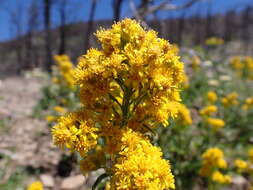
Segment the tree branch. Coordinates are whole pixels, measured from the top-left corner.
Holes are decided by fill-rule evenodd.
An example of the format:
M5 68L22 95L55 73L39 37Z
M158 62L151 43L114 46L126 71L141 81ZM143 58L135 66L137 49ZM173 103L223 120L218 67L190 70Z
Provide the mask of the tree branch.
M135 16L138 16L144 18L144 17L148 15L153 14L158 11L160 10L169 11L175 10L179 10L191 7L192 5L201 0L190 0L184 4L180 5L175 5L170 3L171 0L164 0L164 1L157 5L149 6L148 8L144 9L142 8L134 10L133 8L132 9L134 13ZM130 0L130 7L135 7L134 2ZM136 18L139 19L138 17Z

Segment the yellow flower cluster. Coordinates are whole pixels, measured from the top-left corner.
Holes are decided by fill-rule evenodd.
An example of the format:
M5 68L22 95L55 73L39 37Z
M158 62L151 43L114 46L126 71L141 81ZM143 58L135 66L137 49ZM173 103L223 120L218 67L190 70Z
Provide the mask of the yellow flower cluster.
M36 181L32 183L27 187L27 190L43 190L43 185L40 181Z
M66 113L67 112L66 109L60 106L54 106L53 109L56 113L57 111L57 114L61 114L62 115ZM45 119L48 123L52 123L56 121L57 121L58 117L59 116L51 115L47 115L45 118Z
M222 184L230 184L232 180L230 176L229 175L225 175L218 171L215 171L212 175L212 180L215 182Z
M230 63L231 67L235 70L236 70L237 74L242 77L249 79L253 79L253 58L249 56L235 56L231 58Z
M227 168L227 162L225 161L223 151L218 148L210 148L206 150L202 155L203 162L202 163L202 167L200 170L200 175L206 177L213 177L211 178L215 181L220 181L216 179L221 179L220 175L217 173L219 168L223 169ZM223 177L228 178L228 177L223 176Z
M166 160L162 159L162 153L159 148L152 145L144 136L139 133L135 132L130 129L127 129L122 138L121 149L119 155L116 159L116 163L113 168L113 174L112 179L110 185L111 189L117 189L124 190L122 189L159 190L172 188L173 189L175 188L174 181L174 177L171 172L170 166Z
M191 67L194 69L192 70L196 70L199 69L201 62L200 58L197 56L193 56L191 59L191 63L190 61Z
M97 37L102 44L103 50L90 49L87 54L81 57L76 72L76 80L81 89L81 100L85 107L89 108L93 105L101 105L97 109L93 106L92 108L101 111L100 107L107 106L114 100L114 104L108 107L114 107L116 115L120 110L120 104L125 107L122 120L142 120L162 123L167 126L168 115L175 118L178 112L177 105L180 100L179 92L179 88L184 79L184 68L177 55L177 50L165 40L157 37L156 31L145 31L139 24L134 21L126 18L124 21L113 25L111 30L102 30L97 32ZM126 111L130 112L132 116L126 115ZM148 116L147 120L144 119Z
M218 109L217 106L213 105L208 105L210 106L207 106L203 108L200 110L200 114L203 116L208 116L212 115L212 114L217 112Z
M243 110L250 110L248 109L253 108L253 97L248 97L245 101L242 107Z
M179 104L178 107L179 107L178 110L179 108L178 114L178 118L181 123L185 125L190 125L192 124L192 120L191 116L190 111L185 105L181 104Z
M180 103L181 100L179 92L184 80L184 67L182 62L180 62L177 48L170 44L165 40L157 37L156 32L143 29L136 21L129 19L113 24L112 28L107 30L102 29L95 34L102 45L102 50L92 49L88 50L87 54L82 56L74 73L75 82L80 88L80 100L82 104L82 110L62 116L52 130L53 138L54 143L61 147L66 147L72 151L79 152L83 159L80 164L81 169L84 173L99 168L104 167L111 177L110 185L111 189L123 189L127 190L134 189L165 189L174 188L174 179L168 162L162 159L162 155L161 150L151 144L144 134L151 131L160 124L168 125L168 117L174 118L181 117L186 122L191 123L190 115L186 108ZM109 166L104 163L105 156L110 162ZM101 150L97 150L98 145L102 145Z
M53 110L59 113L65 113L66 111L66 109L60 106L57 106L53 107Z
M93 148L97 145L97 140L98 136L97 134L98 128L95 127L95 122L87 111L82 110L82 111L71 113L65 116L60 117L57 124L52 129L53 140L55 144L61 147L66 147L71 150L79 152L81 156L85 156L87 152Z
M253 164L253 148L251 148L250 150L249 148L248 155L249 159Z
M243 66L242 62L241 61L241 57L239 56L235 56L231 58L230 63L233 69L238 70L242 70Z
M234 161L235 166L237 167L239 172L242 171L246 170L248 167L248 163L246 161L239 159L238 159Z
M189 78L186 74L185 72L184 75L184 79L182 85L183 88L185 89L189 88L190 84L189 83Z
M208 102L212 104L216 102L218 98L216 93L213 91L209 91L207 94L207 96Z
M207 118L206 121L208 124L209 125L216 131L220 130L219 129L224 127L225 125L225 124L224 120L217 118Z
M57 120L58 117L56 116L51 115L47 115L45 118L45 120L49 123L51 123Z
M210 46L214 46L223 45L224 44L224 40L222 38L216 37L209 37L211 38L207 38L205 42L206 45Z
M224 107L230 107L234 105L237 105L238 103L238 99L237 101L238 97L238 94L235 92L233 92L226 95L226 96L221 99L221 101Z
M218 109L216 105L209 105L203 108L199 111L200 115L204 118L204 121L216 131L217 131L223 127L225 126L225 121L219 118L209 117L211 116L218 111ZM217 100L217 96L215 92L211 91L207 93L207 95L209 102L215 102Z
M218 148L209 148L209 149L205 151L202 155L202 159L203 159L204 166L209 166L207 167L211 166L221 168L227 168L227 164L225 160L224 159L224 155L222 150Z
M250 150L249 148L248 155L248 159L246 161L241 159L236 159L234 162L235 167L237 168L237 172L241 173L245 173L250 175L253 174L253 148L251 148Z
M70 59L67 55L58 55L54 56L54 58L55 61L58 74L59 75L52 78L52 82L57 83L59 83L67 86L72 89L74 88L74 74L73 76L74 70L74 66Z

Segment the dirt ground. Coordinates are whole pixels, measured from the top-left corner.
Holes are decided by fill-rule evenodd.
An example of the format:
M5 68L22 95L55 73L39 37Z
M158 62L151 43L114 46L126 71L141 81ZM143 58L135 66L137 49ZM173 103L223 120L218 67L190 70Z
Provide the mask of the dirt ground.
M59 171L59 163L63 163L61 162L63 152L53 145L50 133L50 130L45 120L32 117L33 109L42 95L40 89L46 84L46 80L40 77L25 77L13 77L0 80L0 162L0 170L4 171L0 177L0 185L3 184L8 183L9 178L16 172L16 169L20 167L25 169L30 172L39 171L39 174L26 178L25 185L34 180L42 180L48 187L48 189L80 189L80 184L84 188L83 184L84 180L83 176L78 175L78 171L73 171L69 175L72 177L66 176L62 177L57 174ZM90 179L87 179L85 183L90 183ZM74 182L75 186L71 186Z
M13 77L5 79L1 82L0 93L1 100L0 101L0 111L1 119L5 119L5 129L1 134L0 151L11 158L15 164L22 165L30 165L34 167L48 167L57 163L59 156L59 152L56 147L53 146L51 142L51 138L49 134L49 130L46 126L46 122L32 117L33 108L36 104L40 97L40 90L45 82L40 79L36 78Z

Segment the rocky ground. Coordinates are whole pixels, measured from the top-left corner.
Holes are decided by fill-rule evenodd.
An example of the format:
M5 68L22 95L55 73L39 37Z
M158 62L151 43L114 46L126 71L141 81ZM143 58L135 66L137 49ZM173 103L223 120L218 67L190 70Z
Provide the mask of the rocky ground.
M50 130L46 123L43 119L39 119L32 117L33 109L40 98L40 90L46 83L45 78L31 75L20 77L13 77L0 80L0 172L0 190L10 190L5 186L16 173L18 168L21 168L27 174L22 183L24 186L29 183L35 180L41 180L47 188L56 190L63 189L88 189L83 185L86 183L90 184L93 179L90 177L85 180L83 176L78 174L79 172L76 167L72 168L71 159L62 156L64 152L53 146L50 134ZM67 168L64 173L61 172L62 168Z

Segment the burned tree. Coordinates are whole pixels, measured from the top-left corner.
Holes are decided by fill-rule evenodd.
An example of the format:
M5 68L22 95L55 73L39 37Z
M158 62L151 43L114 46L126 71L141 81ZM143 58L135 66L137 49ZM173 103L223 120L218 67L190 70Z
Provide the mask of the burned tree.
M43 0L43 12L44 18L45 36L45 54L46 58L45 67L48 72L51 72L52 59L52 55L51 38L51 30L50 32L51 26L51 12L52 0Z
M114 0L112 1L113 13L113 20L115 21L119 21L120 20L121 12L121 8L123 0Z
M25 44L26 48L25 49L25 60L24 69L29 69L35 66L37 66L37 60L34 56L36 53L37 55L36 49L34 46L33 42L34 32L35 34L37 27L38 29L39 22L39 18L38 20L39 14L39 8L37 2L38 1L33 0L30 6L28 11L29 13L27 21L27 34L25 38L26 43Z
M92 4L91 6L90 13L86 29L86 33L84 41L84 46L85 52L90 46L90 38L92 31L94 19L96 9L97 3L98 0L92 0Z

